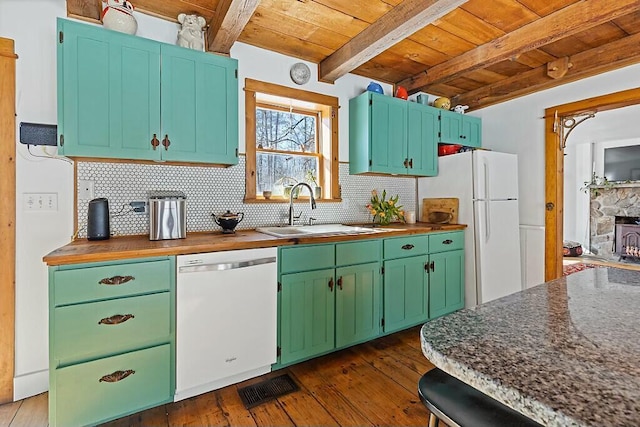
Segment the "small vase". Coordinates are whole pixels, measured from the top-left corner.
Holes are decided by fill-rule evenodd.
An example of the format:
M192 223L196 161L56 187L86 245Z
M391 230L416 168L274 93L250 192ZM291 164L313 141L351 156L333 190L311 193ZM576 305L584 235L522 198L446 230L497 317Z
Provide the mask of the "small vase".
M391 221L391 218L388 216L382 217L378 215L377 214L374 218L374 223L376 223L380 225L389 225Z

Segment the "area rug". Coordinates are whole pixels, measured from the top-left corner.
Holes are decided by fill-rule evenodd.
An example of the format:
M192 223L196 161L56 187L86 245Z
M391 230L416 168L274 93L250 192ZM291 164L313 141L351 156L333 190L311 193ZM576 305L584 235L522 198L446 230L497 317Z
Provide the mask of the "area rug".
M564 265L563 268L563 276L564 276L588 269L597 267L599 266L595 264L581 263L573 263L575 264Z

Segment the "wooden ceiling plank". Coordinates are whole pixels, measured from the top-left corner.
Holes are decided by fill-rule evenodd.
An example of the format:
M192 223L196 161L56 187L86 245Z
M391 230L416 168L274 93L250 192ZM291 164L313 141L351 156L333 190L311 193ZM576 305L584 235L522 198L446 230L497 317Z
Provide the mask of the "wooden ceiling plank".
M484 44L505 34L503 31L481 20L462 9L458 8L453 11L444 17L438 22L434 24L438 27L453 34L455 34L471 43L475 44L476 46Z
M352 0L348 1L340 0L313 0L316 2L324 5L347 15L350 15L370 24L381 18L385 14L391 10L393 6L379 0Z
M328 55L333 51L303 40L296 39L288 35L255 25L250 22L245 28L240 37L239 41L255 46L277 52L294 57L317 63Z
M472 0L465 4L462 8L477 17L499 29L506 32L510 32L538 19L540 17L515 0L492 0L489 8L486 0Z
M177 17L180 13L195 14L204 17L207 22L211 20L214 14L213 6L215 2L206 2L213 5L210 7L203 7L202 2L194 3L183 0L162 1L154 0L135 0L134 5L136 11L172 22L178 22Z
M292 19L274 9L259 7L251 19L251 23L275 31L328 48L334 51L349 41L349 37L313 24L297 19ZM281 25L286 20L288 25Z
M519 0L517 1L526 7L533 12L540 16L546 16L558 10L571 4L575 3L580 0Z
M571 66L563 78L559 79L554 79L547 76L547 66L545 65L485 87L456 96L452 101L456 104L463 104L470 105L471 109L476 109L503 102L525 95L540 91L630 65L640 63L640 33L638 33L602 46L579 53L569 58Z
M614 19L640 9L640 2L636 0L601 0L597 1L581 0L554 13L539 19L518 29L444 63L435 66L429 69L427 73L419 73L408 79L397 83L407 88L410 93L414 93L431 84L450 80L458 77L469 71L490 66L524 51L532 50Z
M478 46L470 42L435 25L429 25L424 28L411 35L409 38L411 40L429 47L451 57L459 55Z
M351 71L389 48L426 25L438 19L468 0L406 0L367 28L342 47L319 64L319 79L323 81L333 81Z
M67 0L67 14L68 16L92 22L101 22L102 4L100 0Z
M639 11L621 17L616 19L612 21L614 23L628 34L635 34L640 32L640 25L637 23L640 22L640 11Z
M229 54L232 46L238 39L241 33L251 18L260 3L260 0L221 0L218 5L218 8L207 30L208 50L214 52L225 54Z

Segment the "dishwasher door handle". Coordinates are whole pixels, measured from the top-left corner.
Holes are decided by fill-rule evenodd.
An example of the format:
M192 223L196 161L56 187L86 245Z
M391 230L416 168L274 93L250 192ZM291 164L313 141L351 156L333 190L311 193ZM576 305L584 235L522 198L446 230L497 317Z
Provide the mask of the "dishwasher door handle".
M183 266L179 267L179 273L185 273L201 272L212 271L222 271L238 269L254 266L268 264L276 262L276 257L266 257L264 258L254 259L245 261L218 263L202 264Z

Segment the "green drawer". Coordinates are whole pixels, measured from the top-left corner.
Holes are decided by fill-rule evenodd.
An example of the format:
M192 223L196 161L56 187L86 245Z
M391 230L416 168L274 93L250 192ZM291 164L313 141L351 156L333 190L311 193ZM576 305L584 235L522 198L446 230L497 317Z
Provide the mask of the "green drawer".
M166 260L152 261L138 263L118 264L96 267L81 268L68 270L59 270L54 272L54 284L53 293L55 306L141 294L160 291L169 290L172 272L170 261Z
M389 238L384 240L383 248L384 252L384 259L390 259L408 257L428 253L429 249L429 243L427 235L415 235L413 236L406 236L394 238Z
M54 308L53 350L52 359L64 363L91 358L100 357L139 347L144 343L153 344L169 340L171 334L170 323L171 304L169 291L162 293ZM116 315L133 315L122 323L107 323L111 321L117 321Z
M429 245L430 253L435 253L456 250L464 248L464 231L456 231L458 232L441 233L429 235Z
M313 270L334 267L335 263L335 250L333 244L318 245L314 245L298 247L287 247L281 249L280 258L280 272L283 274L293 272Z
M170 356L169 344L62 368L56 370L55 387L49 396L53 418L49 423L53 426L70 426L93 425L172 400ZM100 381L104 376L119 371L126 372L130 370L134 372L117 382Z
M381 240L366 240L364 241L357 241L345 243L340 243L336 244L336 266L359 264L373 262L378 262L380 259L380 254Z

